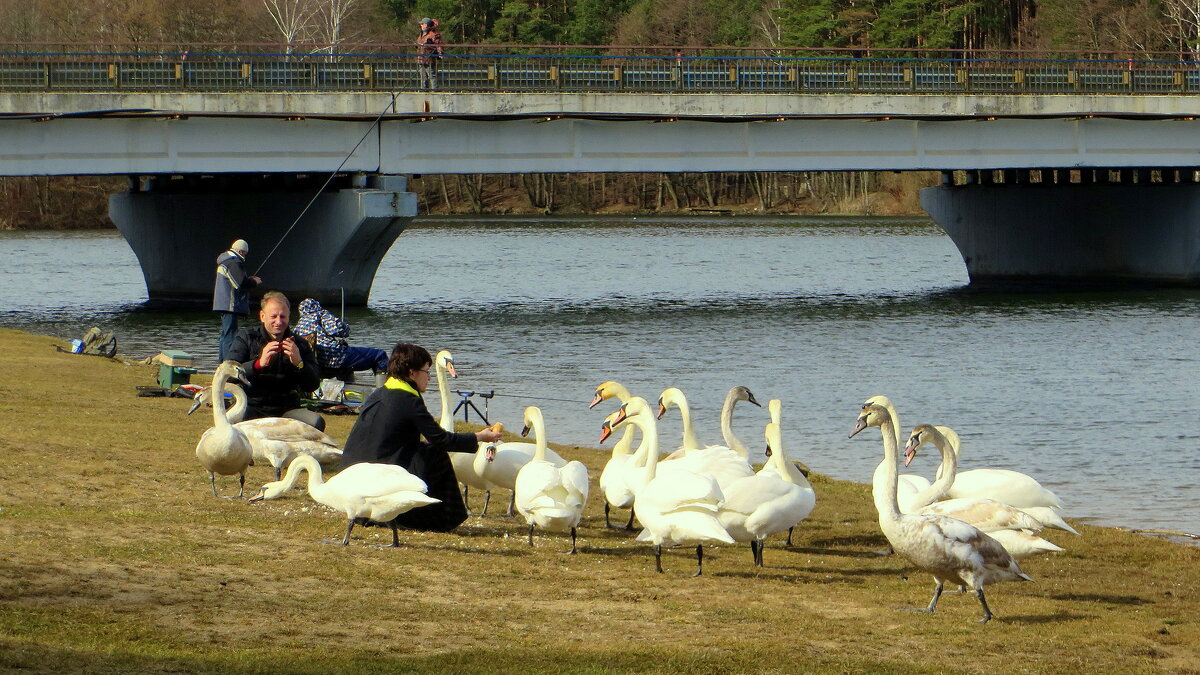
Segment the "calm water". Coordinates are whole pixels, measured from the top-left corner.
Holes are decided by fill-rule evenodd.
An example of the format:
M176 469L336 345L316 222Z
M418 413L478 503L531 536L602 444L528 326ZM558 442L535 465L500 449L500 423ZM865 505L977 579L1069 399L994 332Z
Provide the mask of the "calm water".
M927 221L871 218L623 218L422 220L403 234L381 264L369 307L348 310L355 343L386 347L401 339L452 350L461 374L454 387L497 392L490 405L492 418L518 429L524 405L542 406L552 440L595 446L603 411L585 409L595 383L615 378L649 399L671 385L688 394L702 442L719 442L718 412L728 387L744 383L762 400L782 398L787 452L823 473L868 483L881 454L877 431L846 440L862 400L879 392L893 397L905 428L923 422L951 425L963 435L963 466L1017 468L1033 475L1063 498L1067 515L1106 524L1200 531L1200 427L1196 339L1200 336L1200 291L1021 295L980 294L965 290L966 272L950 240ZM218 322L210 312L149 312L140 308L146 293L134 255L117 233L36 233L0 233L0 325L70 338L96 323L117 331L123 353L142 358L169 347L193 352L204 366L214 365ZM750 448L761 448L766 411L742 403L734 427ZM672 414L662 427L665 445L678 444L678 416ZM930 475L935 459L924 454L914 469Z

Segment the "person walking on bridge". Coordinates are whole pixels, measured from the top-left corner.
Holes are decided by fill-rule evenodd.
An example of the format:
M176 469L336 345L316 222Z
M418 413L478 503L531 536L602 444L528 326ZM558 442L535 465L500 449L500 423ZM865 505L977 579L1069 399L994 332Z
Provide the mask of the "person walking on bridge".
M228 359L238 328L238 317L249 314L249 290L262 282L258 276L247 275L243 268L248 252L248 243L242 239L236 239L228 250L218 256L216 263L216 275L212 309L221 315L222 324L220 337L218 363Z
M420 33L416 41L418 69L419 89L432 91L437 89L437 63L444 51L442 38L438 28L437 20L426 17L419 20Z

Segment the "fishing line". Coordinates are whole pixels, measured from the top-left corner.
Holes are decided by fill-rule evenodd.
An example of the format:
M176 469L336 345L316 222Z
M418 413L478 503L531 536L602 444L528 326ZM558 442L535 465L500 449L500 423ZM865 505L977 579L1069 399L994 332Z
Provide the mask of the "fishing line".
M579 400L555 398L540 396L536 396L520 394L503 394L498 392L493 394L494 397L503 397L522 398L535 400L585 404L590 403L590 400ZM426 390L431 393L440 391L435 387L431 387Z
M255 277L279 247L324 190L344 166L379 123L390 107L394 112L396 97L396 93L392 92L390 102L376 117L369 126L367 130L335 170L331 172L325 182L316 192L311 199L269 252L254 272Z

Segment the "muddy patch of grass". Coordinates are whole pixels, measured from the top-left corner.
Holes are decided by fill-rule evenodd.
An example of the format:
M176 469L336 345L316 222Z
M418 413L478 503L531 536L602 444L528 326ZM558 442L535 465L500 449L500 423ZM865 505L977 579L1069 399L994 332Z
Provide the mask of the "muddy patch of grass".
M348 548L321 542L341 538L345 521L296 489L280 500L258 504L212 496L193 449L212 417L186 414L187 400L134 397L135 386L154 382L154 368L54 352L51 338L0 330L0 361L6 374L0 397L0 456L6 460L0 484L0 669L36 672L509 672L604 673L963 672L1196 672L1200 657L1199 550L1114 529L1079 524L1083 537L1050 531L1066 552L1022 561L1037 583L997 585L988 594L996 619L978 626L979 606L973 595L945 595L933 617L896 611L927 604L933 582L899 558L876 555L883 546L867 486L814 477L819 503L787 549L779 537L768 543L763 571L753 569L748 546L707 549L704 576L692 579L694 552L675 549L664 554L665 575L655 575L651 553L624 531L605 529L598 490L593 489L575 557L565 536L537 533L531 549L524 524L500 516L475 517L450 534L403 532L400 550L377 548L391 539L386 528L356 528ZM595 481L608 454L597 449L555 446L561 455L587 463ZM344 441L353 417L329 417L329 433ZM273 479L270 467L252 467L246 490ZM236 493L236 479L222 478L217 485L225 496ZM508 502L503 493L492 500L495 513Z

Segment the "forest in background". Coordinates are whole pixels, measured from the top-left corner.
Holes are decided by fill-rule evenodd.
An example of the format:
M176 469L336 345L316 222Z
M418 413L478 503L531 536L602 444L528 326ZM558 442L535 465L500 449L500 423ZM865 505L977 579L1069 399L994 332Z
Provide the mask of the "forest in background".
M177 46L198 51L212 43L239 43L290 52L336 53L364 44L410 50L421 16L436 17L447 44L724 46L763 49L791 47L1042 50L1081 55L1101 54L1140 59L1200 59L1200 0L25 0L0 2L0 41L37 51L46 44ZM516 213L715 210L812 213L920 213L916 191L937 181L934 173L819 172L753 173L554 174L422 176L410 183L425 213ZM0 177L0 229L112 226L106 217L107 195L127 189L124 177Z

